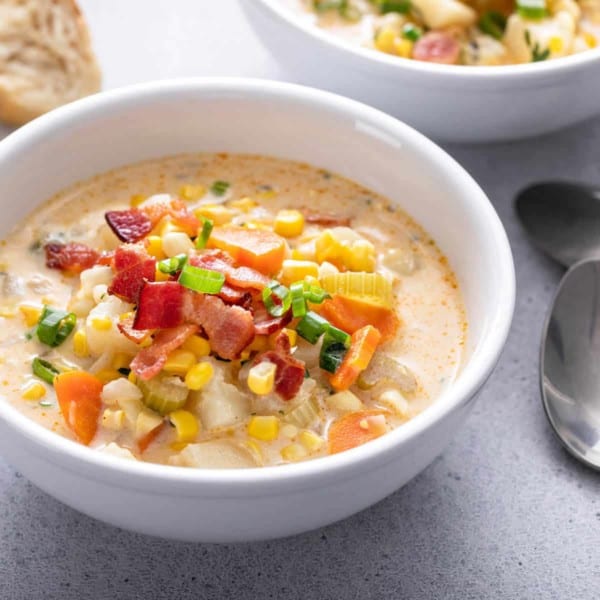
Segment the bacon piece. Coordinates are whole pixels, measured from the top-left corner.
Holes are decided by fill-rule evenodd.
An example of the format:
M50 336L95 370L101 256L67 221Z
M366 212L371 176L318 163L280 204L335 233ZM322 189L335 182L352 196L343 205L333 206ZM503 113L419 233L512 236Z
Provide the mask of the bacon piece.
M432 31L423 35L415 44L413 50L413 58L417 60L442 64L457 64L460 53L460 44L453 36L446 32L438 31Z
M133 243L138 241L145 237L151 231L153 227L151 220L142 212L138 209L132 208L132 209L116 211L109 211L105 213L105 219L110 228L121 241L129 243Z
M351 222L351 217L345 217L330 213L324 213L312 212L308 210L302 210L306 222L312 224L316 224L327 227L342 226L350 226Z
M275 380L274 388L276 393L284 400L290 400L297 394L305 378L305 363L297 359L291 355L291 348L289 338L283 331L275 338L274 350L267 351L257 356L254 362L255 365L265 361L268 361L276 365Z
M108 292L117 296L128 302L137 303L140 292L146 281L154 281L156 269L156 259L150 256L141 245L130 244L126 244L119 247L115 252L113 263L116 274L108 289Z
M139 209L150 221L153 229L163 218L168 216L172 218L175 224L192 237L196 236L201 225L201 221L190 212L184 202L178 199L160 202L150 202L149 204L141 206Z
M117 324L119 331L126 337L130 340L137 344L140 344L146 340L150 336L151 330L136 330L133 328L134 320L134 316L128 316Z
M222 358L231 360L239 357L244 348L254 340L255 330L252 314L248 311L238 306L229 306L216 296L200 294L192 294L193 307L187 319L201 326L204 330L208 338L213 351Z
M152 344L148 347L141 350L132 361L130 366L133 372L139 377L144 380L148 380L157 375L162 369L166 361L167 357L171 352L179 347L192 335L198 331L198 326L191 324L185 324L174 328L161 330L156 335Z
M61 243L49 243L44 246L46 261L46 265L48 268L61 270L67 274L78 274L85 270L95 265L101 255L95 250L83 244L74 242L65 244Z
M137 309L132 329L138 330L172 328L181 325L184 321L186 292L185 288L175 281L167 281L163 282L144 282L140 292Z
M282 316L280 317L274 317L269 314L263 302L255 297L252 308L256 333L258 335L269 335L286 326L292 319L292 313L291 309Z
M245 266L235 268L233 260L227 253L221 250L215 249L190 257L189 262L195 266L220 272L225 275L227 283L236 288L261 290L269 284L270 278L256 270Z
M226 304L242 306L242 308L249 309L252 303L252 297L251 293L245 290L239 290L225 283L218 294L218 295Z

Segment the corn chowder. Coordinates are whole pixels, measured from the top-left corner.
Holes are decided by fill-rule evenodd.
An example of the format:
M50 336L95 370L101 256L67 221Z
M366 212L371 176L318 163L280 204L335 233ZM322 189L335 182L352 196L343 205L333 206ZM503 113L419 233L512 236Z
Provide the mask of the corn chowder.
M466 65L499 65L534 62L566 56L597 47L600 40L600 0L341 0L283 0L319 26L347 41L400 57L435 63Z
M430 237L393 203L350 181L304 164L247 155L204 154L179 156L125 167L76 185L54 197L18 226L0 246L0 292L1 396L31 418L58 433L103 452L129 459L192 467L250 467L293 462L344 451L381 436L424 410L453 381L460 367L467 329L461 297L452 271Z

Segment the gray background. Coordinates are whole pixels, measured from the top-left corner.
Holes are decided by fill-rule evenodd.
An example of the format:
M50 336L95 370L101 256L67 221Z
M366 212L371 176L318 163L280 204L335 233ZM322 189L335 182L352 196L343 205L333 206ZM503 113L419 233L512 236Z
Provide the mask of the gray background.
M513 194L528 182L557 177L600 183L600 118L555 135L519 143L481 147L447 146L447 150L467 168L490 196L509 234L515 258L518 290L515 318L505 352L465 426L445 453L411 483L376 506L333 526L289 539L245 545L214 546L174 543L128 533L95 521L62 505L34 487L0 459L0 599L167 598L275 598L308 599L425 598L596 599L600 597L600 476L578 464L563 451L548 427L540 403L537 374L539 337L548 305L562 271L528 245L512 211ZM286 79L247 29L233 0L211 3L194 1L82 0L105 74L105 88L159 77L212 74L265 76Z

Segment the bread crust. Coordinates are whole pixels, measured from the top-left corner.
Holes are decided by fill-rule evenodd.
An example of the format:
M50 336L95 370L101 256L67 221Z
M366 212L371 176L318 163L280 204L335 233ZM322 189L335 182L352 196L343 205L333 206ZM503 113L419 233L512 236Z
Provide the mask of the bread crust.
M0 120L16 125L22 124L58 106L99 91L101 83L101 73L93 51L87 25L75 0L0 0Z

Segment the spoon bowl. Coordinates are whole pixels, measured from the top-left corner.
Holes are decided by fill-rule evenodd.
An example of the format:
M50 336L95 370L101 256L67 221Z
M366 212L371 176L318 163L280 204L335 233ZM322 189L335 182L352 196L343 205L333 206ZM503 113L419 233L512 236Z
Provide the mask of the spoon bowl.
M518 216L535 245L556 261L567 267L585 259L600 258L600 189L572 182L561 182L557 181L536 184L526 188L518 194L515 205Z
M545 325L542 340L540 363L541 393L546 414L555 432L568 451L585 464L600 470L600 260L587 260L574 265L562 279Z

